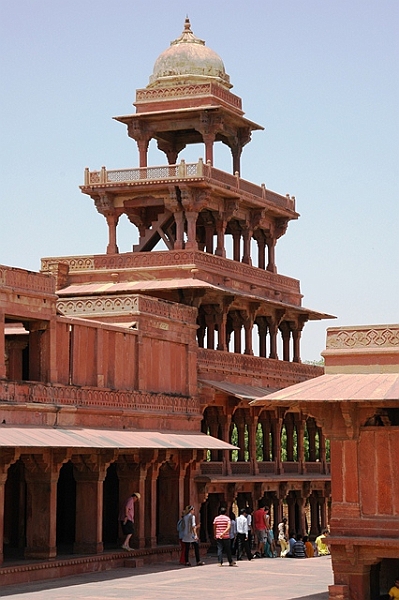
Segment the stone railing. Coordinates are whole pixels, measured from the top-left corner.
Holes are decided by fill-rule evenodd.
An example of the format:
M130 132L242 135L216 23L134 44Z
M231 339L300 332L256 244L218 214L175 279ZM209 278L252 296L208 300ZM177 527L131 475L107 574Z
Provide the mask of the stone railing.
M240 110L242 109L242 103L241 98L222 88L218 85L211 83L205 83L201 84L179 85L159 88L148 88L136 90L136 100L135 104L139 104L162 100L173 100L179 98L211 95L218 98Z
M57 405L58 408L64 406L72 406L82 408L120 409L151 413L169 413L186 415L190 414L197 415L201 412L197 401L191 397L184 397L180 395L134 391L127 391L109 390L92 387L67 386L58 384L45 384L38 382L24 382L0 381L0 402L14 404L34 404Z
M54 294L55 292L55 282L54 278L46 274L33 272L22 269L0 265L0 285L5 287L16 288L30 292L34 291L36 292Z
M218 274L223 273L234 282L241 280L256 286L286 291L298 295L298 304L300 304L300 284L298 280L255 267L230 259L199 251L183 250L174 250L169 252L163 251L113 254L109 255L79 256L56 258L43 258L41 266L43 272L50 272L56 262L68 265L70 272L91 271L99 269L122 269L190 266L213 271ZM230 286L225 281L226 287Z
M230 174L204 163L201 157L197 163L186 163L183 159L179 164L114 170L108 170L103 166L100 171L91 171L87 168L85 169L83 189L92 186L108 186L118 184L137 185L165 181L169 183L173 182L203 179L211 184L220 186L237 192L243 192L263 201L265 205L273 204L290 211L295 211L295 198L281 195L267 189L264 183L260 186L240 178L238 174Z
M399 325L381 325L371 326L365 326L343 327L329 328L327 331L326 349L352 350L370 348L378 349L385 348L399 348Z
M213 375L220 380L220 376L234 376L237 383L240 377L240 383L248 385L270 386L272 388L286 387L324 374L323 367L285 361L209 349L199 348L197 352L198 360L198 376L202 379L212 379Z

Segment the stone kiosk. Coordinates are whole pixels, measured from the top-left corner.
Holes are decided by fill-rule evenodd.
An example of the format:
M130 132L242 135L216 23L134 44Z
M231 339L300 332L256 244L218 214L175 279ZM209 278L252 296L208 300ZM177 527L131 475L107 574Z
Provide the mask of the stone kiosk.
M374 326L334 328L327 329L327 345L324 353L326 374L317 379L293 386L251 404L305 412L313 417L331 441L332 512L330 540L335 583L330 588L330 600L375 600L390 589L399 572L399 325L378 325Z
M294 197L279 194L241 178L240 157L253 132L263 128L245 117L240 97L234 95L221 58L192 33L188 19L183 32L156 61L148 87L137 90L134 114L117 117L138 145L139 167L124 170L86 169L81 189L107 221L108 241L103 255L44 257L40 274L0 266L0 517L0 583L52 577L124 564L127 554L119 549L118 504L134 491L139 491L133 559L150 561L178 555L176 523L184 505L193 504L200 516L202 551L212 544L212 522L221 504L236 511L245 506L256 508L259 501L270 504L273 528L285 514L291 529L316 535L328 524L331 492L328 447L323 428L309 412L249 405L251 400L322 375L323 368L301 363L300 340L307 322L332 317L303 306L299 280L277 273L276 246L291 220L299 218ZM140 236L130 252L119 253L117 231L120 216L125 214ZM214 165L214 144L221 142L231 151L232 173L223 172ZM153 138L166 161L158 167L148 165L148 145ZM192 164L183 159L186 145L201 143L205 155Z

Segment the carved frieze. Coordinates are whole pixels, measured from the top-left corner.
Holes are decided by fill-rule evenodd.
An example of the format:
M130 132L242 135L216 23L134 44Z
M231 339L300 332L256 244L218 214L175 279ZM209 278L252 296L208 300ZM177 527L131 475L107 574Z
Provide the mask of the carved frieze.
M165 413L198 415L200 411L198 401L192 397L185 397L171 394L153 393L149 392L109 390L91 387L85 387L44 384L39 383L25 384L2 382L0 384L0 396L3 403L15 403L22 404L26 403L51 404L92 408L98 407L110 409L122 409L155 413Z
M388 348L399 347L399 326L382 326L380 327L370 327L346 328L343 330L337 330L333 329L328 332L326 347L328 349L348 349L352 350L356 348Z

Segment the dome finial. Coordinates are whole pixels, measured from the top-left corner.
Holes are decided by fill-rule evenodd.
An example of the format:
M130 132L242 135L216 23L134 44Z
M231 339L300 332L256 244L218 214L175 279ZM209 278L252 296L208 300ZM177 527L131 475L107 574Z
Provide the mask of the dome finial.
M188 15L186 15L184 26L184 30L183 33L188 32L188 33L192 33L190 21Z

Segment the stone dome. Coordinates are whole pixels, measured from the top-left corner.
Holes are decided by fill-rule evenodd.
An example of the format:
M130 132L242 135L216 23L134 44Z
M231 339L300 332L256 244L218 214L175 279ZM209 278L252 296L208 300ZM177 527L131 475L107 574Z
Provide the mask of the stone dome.
M219 55L209 48L205 46L205 42L195 36L191 30L190 20L186 18L182 35L171 43L169 47L165 51L160 54L155 63L148 88L158 87L162 87L179 84L199 83L205 81L215 81L222 85L228 89L232 87L229 76L226 74L223 62Z

